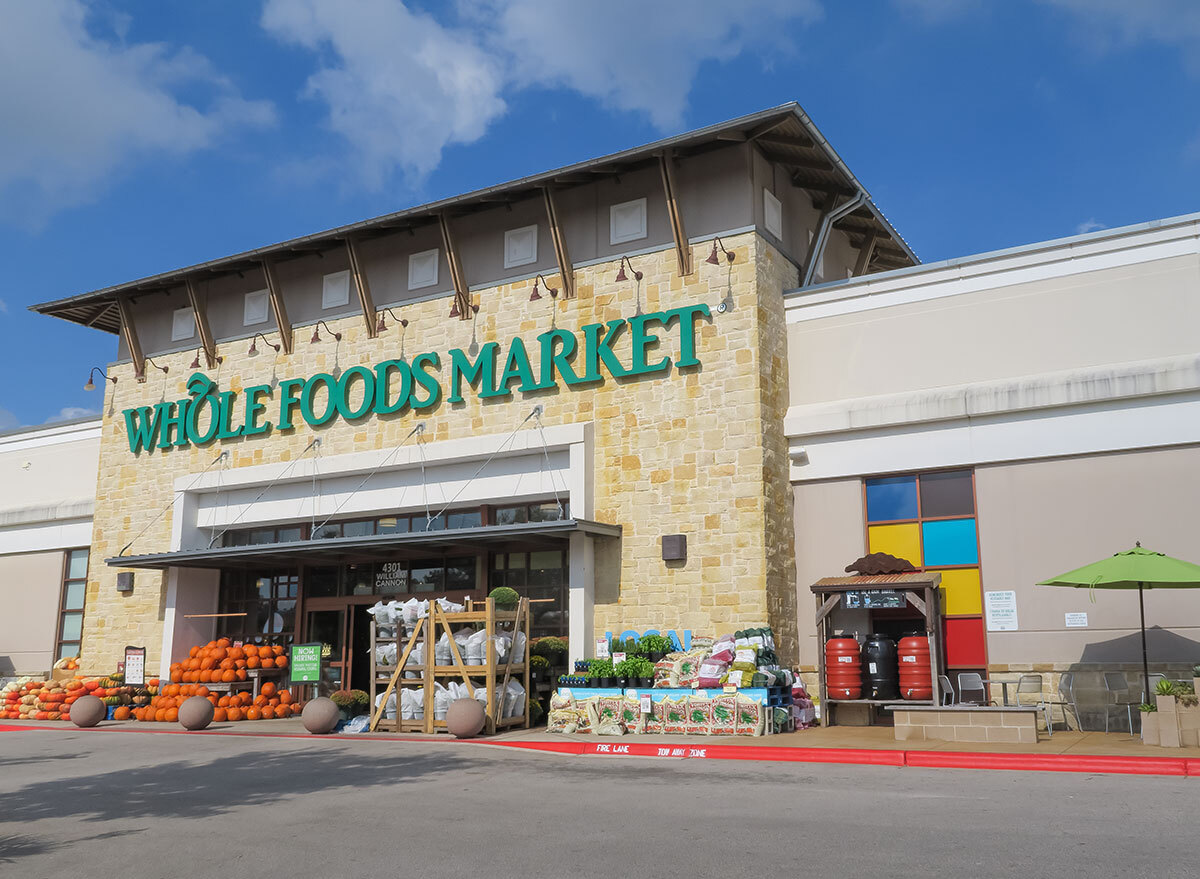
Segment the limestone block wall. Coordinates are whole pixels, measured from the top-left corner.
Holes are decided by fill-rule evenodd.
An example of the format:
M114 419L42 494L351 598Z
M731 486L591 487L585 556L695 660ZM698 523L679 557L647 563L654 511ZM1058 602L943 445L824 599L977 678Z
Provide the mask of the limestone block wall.
M126 644L145 644L150 666L158 664L166 593L165 574L138 571L132 594L115 591L117 569L103 563L132 541L128 555L169 551L174 479L206 468L223 449L231 452L231 467L290 461L318 434L323 456L399 445L418 419L427 422L427 440L506 433L518 426L536 404L543 405L545 425L594 422L595 519L624 526L618 545L597 552L598 563L617 568L597 575L614 588L597 590L596 630L657 627L709 632L770 623L782 636L783 655L795 659L794 574L790 573L792 518L781 417L787 398L782 290L796 270L752 232L725 241L737 256L732 272L704 263L704 247L697 245L693 275L680 277L673 249L632 258L644 280L618 283L616 261L576 269L577 298L530 301L531 279L472 292L480 308L475 322L448 318L450 298L404 305L396 311L410 322L403 338L395 322L375 340L368 336L361 314L329 322L344 338L309 344L309 332L299 328L293 355L276 354L260 342L258 356L247 355L248 340L221 344L222 364L206 373L223 390L241 391L245 387L432 351L443 355L442 386L448 388L447 351L493 341L504 347L515 335L526 339L535 371L539 364L535 336L555 326L572 332L587 324L704 302L712 308L712 321L700 321L696 335L697 368L627 379L485 400L467 392L461 405L440 401L433 409L310 427L299 421L295 430L133 455L127 441L122 410L184 397L193 352L164 356L169 375L149 371L146 383L136 383L129 362L110 367L120 382L107 386L83 645L85 669L111 669ZM687 533L690 552L686 563L670 567L661 560L660 536ZM677 330L661 331L660 352L677 355ZM613 348L624 363L630 363L627 333ZM728 295L736 307L718 314L717 304Z

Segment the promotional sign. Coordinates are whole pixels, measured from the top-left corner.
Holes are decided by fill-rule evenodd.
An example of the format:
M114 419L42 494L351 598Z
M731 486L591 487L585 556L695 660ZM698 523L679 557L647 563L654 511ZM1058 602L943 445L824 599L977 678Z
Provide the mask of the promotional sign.
M622 662L624 662L626 658L626 652L613 652L612 655L612 660L614 667Z
M145 686L145 665L146 649L142 647L126 646L124 656L124 681L125 685L140 686Z
M986 625L988 631L1018 631L1018 623L1015 591L1009 590L984 592Z
M595 644L595 657L598 659L604 659L609 658L610 654L609 641L605 638L597 638Z
M176 447L202 446L211 442L296 429L301 420L310 427L320 427L339 417L349 422L373 415L392 415L406 410L419 411L433 407L443 398L443 379L449 383L448 403L463 403L464 385L482 399L512 397L515 391L525 395L559 387L560 379L566 386L602 384L606 375L614 379L669 373L672 366L683 368L700 366L694 345L698 321L712 317L708 305L702 303L583 326L577 334L555 328L537 336L538 367L536 376L525 342L519 337L512 339L505 353L495 341L482 345L474 359L461 349L453 349L445 359L435 352L420 353L410 359L387 359L371 367L353 364L337 376L326 373L248 387L239 392L218 390L216 383L202 372L194 373L187 382L188 398L127 409L123 413L129 447L133 454ZM670 330L677 326L676 359L664 354L650 360L668 340L655 333ZM629 335L630 366L621 363L612 347L625 334Z
M291 683L295 684L308 683L316 683L320 681L321 671L322 645L319 643L291 644L289 662Z

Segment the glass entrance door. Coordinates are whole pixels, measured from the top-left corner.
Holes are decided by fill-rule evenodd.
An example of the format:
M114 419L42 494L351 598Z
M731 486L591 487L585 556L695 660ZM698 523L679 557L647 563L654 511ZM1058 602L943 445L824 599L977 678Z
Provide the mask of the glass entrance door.
M317 689L320 695L326 695L338 689L349 689L349 664L347 626L347 610L344 608L332 609L310 610L307 616L307 642L319 642L322 646L322 679Z

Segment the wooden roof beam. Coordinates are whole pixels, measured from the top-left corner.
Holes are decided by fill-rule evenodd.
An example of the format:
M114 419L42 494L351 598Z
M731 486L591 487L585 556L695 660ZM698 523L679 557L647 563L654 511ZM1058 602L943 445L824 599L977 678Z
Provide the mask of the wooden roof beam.
M853 276L857 277L866 273L875 251L876 244L878 240L878 235L875 231L871 231L865 238L860 248L859 255L853 271Z
M290 355L293 351L293 328L287 313L280 286L275 271L274 261L270 258L265 258L261 265L267 287L269 300L281 341L283 352Z
M197 329L205 356L208 368L215 368L219 360L217 355L215 341L208 320L206 307L207 303L201 300L197 290L195 280L191 277L184 279L189 302L192 308Z
M145 382L145 359L133 319L130 303L128 297L117 297L117 303L121 320L121 331L130 354L137 381Z
M377 328L378 314L370 290L367 275L354 237L348 236L345 241L352 279L353 279L367 330L368 337L374 339L377 335Z
M680 275L688 275L692 273L692 257L685 230L683 218L678 202L677 187L674 175L673 156L670 150L665 150L659 156L659 160L668 214L672 230Z
M563 299L575 298L575 287L573 271L573 266L570 260L566 242L559 220L552 190L548 187L542 189L546 209L548 225L563 288Z
M455 292L455 302L460 320L467 320L471 315L469 291L460 261L458 252L454 244L446 214L443 212L438 215L439 225Z

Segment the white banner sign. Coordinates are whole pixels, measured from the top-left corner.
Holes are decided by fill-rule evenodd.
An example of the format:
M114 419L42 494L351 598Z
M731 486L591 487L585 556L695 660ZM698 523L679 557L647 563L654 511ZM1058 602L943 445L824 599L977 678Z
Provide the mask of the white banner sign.
M1088 627L1088 616L1086 612L1072 612L1070 613L1065 613L1065 627Z
M988 591L984 593L985 603L986 626L988 631L1015 631L1019 629L1015 591L1006 590L1004 591Z

